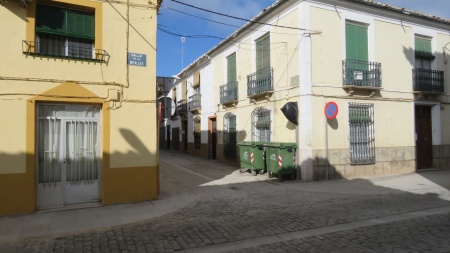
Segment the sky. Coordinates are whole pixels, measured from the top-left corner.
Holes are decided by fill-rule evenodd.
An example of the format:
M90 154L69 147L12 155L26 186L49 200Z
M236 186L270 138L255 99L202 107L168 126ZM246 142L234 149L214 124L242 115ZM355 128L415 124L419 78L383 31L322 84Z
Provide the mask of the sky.
M183 68L187 66L220 42L222 40L214 37L225 38L247 22L238 20L195 9L175 2L171 0L164 0L160 9L158 17L158 27L166 32L158 30L157 37L157 76L161 76L170 77L179 73ZM205 9L247 19L251 19L259 13L265 8L271 5L276 0L176 0ZM450 0L378 0L380 2L449 19L450 19ZM226 24L225 25L205 20L207 19ZM185 37L184 44L181 40L181 35ZM203 38L191 38L187 36L201 37Z

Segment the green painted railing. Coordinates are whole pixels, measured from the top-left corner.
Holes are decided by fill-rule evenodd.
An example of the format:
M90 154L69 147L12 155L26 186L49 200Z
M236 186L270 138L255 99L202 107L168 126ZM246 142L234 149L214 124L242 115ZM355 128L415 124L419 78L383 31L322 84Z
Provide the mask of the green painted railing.
M268 67L258 71L247 76L247 94L249 97L265 93L269 91L273 91L273 69L274 68Z
M201 94L195 94L189 97L189 102L188 106L190 111L197 110L201 109Z
M238 99L238 83L237 81L233 81L231 82L227 82L229 83L220 86L220 101L222 104L230 102L237 101Z
M22 50L25 55L39 56L42 57L56 58L71 59L87 61L108 62L110 55L104 50L97 49L93 49L90 47L84 47L66 46L65 44L56 42L43 44L38 42L24 40L22 43Z
M423 69L417 68L419 69L413 69L413 91L428 92L443 93L444 91L444 72L442 71L433 70L427 69Z
M343 82L344 86L355 86L366 87L381 88L382 84L381 73L381 63L371 62L367 61L353 60L348 59L343 61Z
M177 102L177 113L179 114L183 114L187 113L187 104L185 100L182 100Z

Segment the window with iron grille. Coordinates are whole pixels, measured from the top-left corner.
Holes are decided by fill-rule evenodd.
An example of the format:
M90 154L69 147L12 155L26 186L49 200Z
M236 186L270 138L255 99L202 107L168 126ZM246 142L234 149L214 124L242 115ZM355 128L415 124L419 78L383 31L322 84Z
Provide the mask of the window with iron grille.
M85 59L94 59L95 19L94 13L84 12L44 5L37 5L36 12L36 49L38 54L57 57L67 57Z
M236 115L235 115L231 113L227 113L224 117L223 126L223 139L224 151L224 155L230 157L236 157L237 136L236 121Z
M262 107L260 107L253 110L252 115L252 141L270 142L271 127L270 110L267 109Z
M353 103L349 103L349 118L350 140L350 160L352 165L375 164L375 141L374 118L374 104Z
M193 121L194 125L194 148L196 149L200 149L201 137L201 118L198 116L196 116Z

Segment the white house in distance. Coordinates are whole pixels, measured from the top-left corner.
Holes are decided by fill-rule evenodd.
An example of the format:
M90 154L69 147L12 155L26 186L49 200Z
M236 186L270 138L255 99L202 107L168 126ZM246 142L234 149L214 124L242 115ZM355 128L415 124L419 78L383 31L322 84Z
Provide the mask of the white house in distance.
M176 115L167 123L171 126L171 148L194 155L238 165L240 158L237 143L241 141L296 142L298 147L297 163L300 168L302 180L320 180L326 178L347 178L378 175L403 174L425 169L450 169L450 132L444 127L450 124L449 83L450 21L445 19L369 0L278 0L246 24L177 74L180 79L172 89L172 97L177 103ZM298 104L298 127L288 120L280 109L290 101ZM337 116L325 117L325 105L331 102L337 106Z

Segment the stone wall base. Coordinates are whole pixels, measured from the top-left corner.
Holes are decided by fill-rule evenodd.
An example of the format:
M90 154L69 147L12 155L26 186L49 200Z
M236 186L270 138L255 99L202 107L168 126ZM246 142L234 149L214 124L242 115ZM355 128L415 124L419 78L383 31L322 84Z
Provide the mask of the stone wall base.
M326 180L327 169L328 167L328 179L356 178L378 176L392 175L413 173L416 171L415 151L415 147L402 147L376 148L376 160L375 164L359 165L350 165L350 149L329 149L327 159L325 150L313 150L314 161L312 161L313 165L313 180Z
M450 169L450 145L434 145L433 148L433 168L438 169Z

